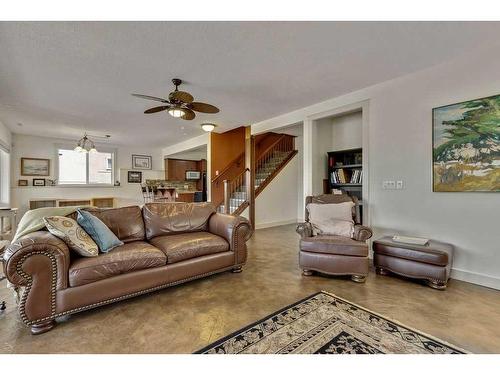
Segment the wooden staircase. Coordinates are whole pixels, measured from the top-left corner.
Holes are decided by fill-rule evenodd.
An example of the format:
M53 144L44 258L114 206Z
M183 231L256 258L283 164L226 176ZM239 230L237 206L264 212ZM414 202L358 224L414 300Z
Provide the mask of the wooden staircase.
M295 137L290 135L273 133L268 133L252 138L253 147L251 148L254 155L251 166L255 172L251 173L251 168L244 168L233 178L223 180L223 201L218 204L218 212L236 215L240 215L252 202L251 196L257 197L265 188L280 172L298 152L295 148L294 141ZM236 159L240 163L246 158L244 153Z

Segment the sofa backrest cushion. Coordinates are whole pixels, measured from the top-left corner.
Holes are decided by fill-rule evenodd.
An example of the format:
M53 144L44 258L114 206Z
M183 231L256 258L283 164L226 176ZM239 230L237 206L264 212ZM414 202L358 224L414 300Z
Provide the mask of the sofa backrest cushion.
M195 203L174 202L170 203L148 203L143 206L143 214L146 231L146 236L148 240L157 236L199 231L206 231L208 226L208 220L212 214L216 212L214 206L210 203Z
M124 243L141 240L145 240L145 228L141 208L138 206L128 206L130 207L110 208L83 208L99 219ZM70 217L76 218L76 214L68 215Z

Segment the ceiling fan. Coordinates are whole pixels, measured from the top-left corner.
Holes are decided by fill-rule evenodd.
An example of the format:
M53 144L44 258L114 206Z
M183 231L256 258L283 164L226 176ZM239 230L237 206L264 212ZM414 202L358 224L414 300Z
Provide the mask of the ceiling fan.
M166 110L173 117L185 120L193 120L196 116L195 112L209 113L211 114L220 112L218 108L210 104L199 102L195 102L193 96L187 92L178 90L178 86L182 84L182 79L175 78L171 80L175 86L175 90L170 93L167 99L151 96L132 93L133 96L145 99L157 101L165 103L165 105L154 107L146 110L144 113L149 114Z

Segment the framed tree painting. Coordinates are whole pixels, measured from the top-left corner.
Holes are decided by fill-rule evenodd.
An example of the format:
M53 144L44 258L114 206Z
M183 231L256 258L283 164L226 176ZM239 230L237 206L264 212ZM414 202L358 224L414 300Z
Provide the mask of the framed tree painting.
M449 105L433 109L433 191L438 192L500 192L500 95L492 96Z

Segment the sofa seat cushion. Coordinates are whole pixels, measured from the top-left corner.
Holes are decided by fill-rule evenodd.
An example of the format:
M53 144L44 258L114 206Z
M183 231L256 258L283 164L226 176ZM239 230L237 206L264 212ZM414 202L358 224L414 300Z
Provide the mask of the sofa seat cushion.
M148 243L143 241L135 241L126 243L110 252L91 258L80 258L76 259L70 264L69 271L69 285L73 287L86 284L114 276L135 271L166 265L166 256L162 251Z
M301 239L300 244L300 249L303 251L318 253L352 256L368 257L368 245L364 242L354 240L348 237L338 236L330 235L332 236L326 236L318 235L320 236L308 237Z
M194 232L172 235L158 236L150 240L151 244L157 247L163 251L167 258L167 263L176 263L185 260L206 255L229 251L229 245L227 241L221 237L207 232Z

